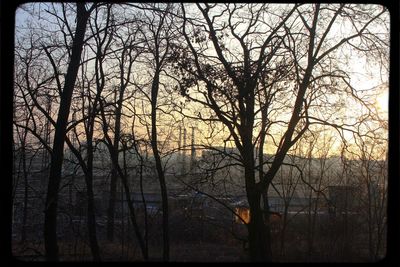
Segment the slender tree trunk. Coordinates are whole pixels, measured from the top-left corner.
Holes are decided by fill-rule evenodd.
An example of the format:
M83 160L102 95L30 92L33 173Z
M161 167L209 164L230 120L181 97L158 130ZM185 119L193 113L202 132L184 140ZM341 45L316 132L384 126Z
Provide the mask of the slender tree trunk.
M12 190L10 203L12 208L12 226L14 223L14 206L16 191L17 186L19 178L19 167L17 172L17 165L16 146L14 138L14 132L13 134L12 143L12 147L13 159L12 157L13 164L12 169L13 167L12 174ZM13 115L13 118L15 118L15 115Z
M308 217L308 226L307 231L308 229L307 238L307 252L309 260L312 256L313 252L313 231L314 231L313 227L312 208L312 191L310 191L308 198L309 198ZM312 144L310 141L310 146L308 156L308 175L309 181L307 181L311 184L312 183L311 178L311 173L312 153Z
M143 180L143 168L144 164L142 156L140 155L136 145L134 143L135 150L140 160L139 180L139 184L141 195L142 200L143 204L144 214L144 225L145 229L144 236L145 248L147 252L148 250L148 220L147 205L146 200L144 195Z
M87 173L85 176L86 185L87 193L87 225L89 237L90 246L92 255L94 261L101 261L99 245L98 244L96 229L95 206L94 202L93 181L93 154L92 137L90 136L87 141L88 143L88 154ZM91 129L91 136L93 133ZM88 127L94 127L92 125ZM91 119L94 120L94 118Z
M115 165L113 165L113 168L111 173L110 188L110 195L107 212L107 238L110 242L114 240L114 221L115 213L116 191L116 187L117 183L118 175ZM114 140L113 146L114 148L112 152L117 160L119 159L119 154L118 150L119 146L119 136L120 136L118 123L116 121L116 124ZM121 116L116 116L119 117ZM118 121L120 120L115 120Z
M112 242L114 239L114 227L115 209L117 182L117 171L113 168L111 173L110 186L110 193L107 212L107 237L108 241Z
M369 181L367 181L367 197L368 211L367 215L368 229L368 238L369 256L371 261L374 261L374 257L373 240L373 232L372 213L372 209L371 204L372 206L371 195L371 189Z
M44 238L46 259L49 261L59 261L59 252L57 238L57 217L58 195L59 187L61 179L62 165L64 153L64 143L71 102L72 95L79 67L83 45L83 41L86 29L86 23L90 13L86 10L84 2L77 2L77 19L76 30L72 46L72 52L65 79L64 88L62 92L60 105L56 122L53 146L53 151L51 157L51 162L45 207Z
M138 239L142 254L144 259L148 261L148 251L147 249L138 225L136 219L133 203L131 199L131 197L128 183L126 177L120 174L121 179L122 177L122 184L124 188L125 194L125 195L130 213L131 221L135 232ZM123 171L119 168L118 167L118 172L122 172Z
M159 153L157 141L157 124L156 126L157 118L156 108L157 104L157 99L159 87L159 72L157 69L153 82L151 96L152 94L152 99L151 122L152 126L151 131L151 143L156 165L160 186L162 200L163 220L163 260L168 262L169 258L169 225L168 202L168 198L166 185L164 173L162 166L161 159Z
M92 255L94 261L101 261L100 251L97 238L96 226L95 211L93 187L91 183L88 180L87 185L87 194L88 198L87 209L87 225L88 229L90 246Z
M263 212L265 225L266 237L266 250L267 256L270 261L272 257L271 244L271 233L270 216L270 212L268 196L268 192L269 184L267 184L265 188L261 188L262 192L261 191L261 196L263 203L264 208ZM267 108L263 108L261 112L261 117L262 115L261 122L260 142L259 149L259 180L263 179L264 175L264 154L263 152L266 135L266 131L268 116L268 112ZM265 96L268 95L263 87Z
M22 221L21 238L21 242L24 242L26 239L26 228L28 207L28 176L26 162L26 156L25 141L24 139L22 146L22 165L23 169L24 187L24 201L23 216Z
M285 199L285 204L283 216L283 219L281 233L281 237L280 250L281 256L284 256L285 254L285 243L287 223L288 210L289 206Z
M141 251L144 259L147 260L148 258L148 250L146 246L141 233L138 225L136 219L135 211L131 197L129 186L127 178L124 174L115 155L116 155L111 139L108 134L108 125L107 125L102 102L100 100L100 108L101 114L103 121L103 131L105 136L107 148L108 148L111 159L112 160L113 168L115 168L121 180L125 193L125 195L130 213L131 222L138 240Z
M87 162L85 162L80 152L76 149L68 138L66 138L66 142L70 149L75 155L79 162L84 173L85 180L86 186L87 210L86 219L87 227L89 238L89 242L91 251L94 261L101 261L99 245L98 245L96 229L95 208L94 200L93 181L93 148L92 143L93 129L93 125L94 117L89 118L88 129L86 129L87 143Z
M115 165L112 170L110 184L110 195L108 207L107 212L107 239L112 242L114 238L114 221L115 211L116 191L116 187L118 175ZM114 149L113 148L113 153L115 153L114 157L119 161L119 152L120 132L122 103L124 91L124 87L120 89L120 94L115 113L115 132L113 145Z

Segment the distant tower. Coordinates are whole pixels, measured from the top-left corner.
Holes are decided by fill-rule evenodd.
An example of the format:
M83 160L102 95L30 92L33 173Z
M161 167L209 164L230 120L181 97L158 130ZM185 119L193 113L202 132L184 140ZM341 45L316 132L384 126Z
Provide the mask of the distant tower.
M178 166L177 171L179 167L181 167L183 155L182 157L182 130L181 126L179 126L179 130L178 147L177 164ZM182 175L182 169L180 169L181 173Z
M196 152L195 153L194 139L195 141L194 128L196 127L191 127L192 131L191 144L191 156L190 165L190 169L191 171L194 167L195 154Z
M185 174L186 170L185 171L186 163L186 135L187 131L185 127L184 129L183 134L183 153L182 158L183 156L182 161L182 174Z

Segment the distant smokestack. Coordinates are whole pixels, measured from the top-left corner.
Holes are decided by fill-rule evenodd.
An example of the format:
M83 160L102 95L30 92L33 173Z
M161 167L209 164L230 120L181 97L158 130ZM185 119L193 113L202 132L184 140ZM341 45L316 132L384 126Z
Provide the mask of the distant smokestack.
M187 131L185 127L183 133L183 149L184 147L183 151L182 168L182 174L183 174L187 171L185 170L186 164L186 152L185 154L186 150L186 135Z
M178 147L178 158L177 160L178 166L181 166L182 162L182 149L181 151L182 145L182 130L181 126L179 126L179 130ZM181 169L181 173L182 175L182 171Z
M181 155L181 151L182 139L182 131L181 127L179 127L179 131L178 146L178 151L179 155Z
M191 154L190 169L192 170L194 166L195 154L194 138L195 140L194 132L194 127L191 127L192 131L191 146Z

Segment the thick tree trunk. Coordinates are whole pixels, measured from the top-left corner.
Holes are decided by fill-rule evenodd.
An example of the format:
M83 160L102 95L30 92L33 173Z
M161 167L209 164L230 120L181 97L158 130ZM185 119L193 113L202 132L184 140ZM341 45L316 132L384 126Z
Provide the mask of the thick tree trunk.
M264 223L264 215L260 205L261 199L261 194L255 190L247 190L247 195L249 203L250 209L250 223L248 224L249 242L249 252L250 260L256 262L268 262L272 261L271 242L270 229L269 225Z
M45 210L44 233L44 238L46 258L49 261L59 261L59 255L57 237L57 217L58 195L59 188L61 177L63 157L64 155L64 143L71 102L72 95L79 67L83 45L83 41L86 29L86 23L89 15L85 8L85 2L77 2L77 22L75 36L73 41L71 58L65 79L64 88L62 92L60 105L57 118L53 146L53 151L51 157L51 162L47 192Z
M250 209L250 221L248 225L249 255L251 261L258 262L268 262L272 261L270 229L264 222L264 214L261 205L261 195L262 191L257 186L255 182L255 170L254 168L255 164L251 142L244 142L244 151L243 155L244 157L245 171L246 189L247 197Z

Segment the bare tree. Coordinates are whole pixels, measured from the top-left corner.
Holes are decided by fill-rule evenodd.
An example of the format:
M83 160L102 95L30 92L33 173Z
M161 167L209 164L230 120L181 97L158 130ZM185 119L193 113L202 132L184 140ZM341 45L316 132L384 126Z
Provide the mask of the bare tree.
M14 177L15 177L13 195L12 199L14 200L18 186L22 168L22 177L24 185L24 193L21 236L21 242L26 241L26 230L28 207L29 184L28 180L29 172L28 160L29 142L28 138L29 131L29 127L33 120L34 112L34 106L30 102L26 93L26 90L30 90L31 85L29 79L26 78L29 72L30 62L34 59L30 57L29 58L29 52L26 58L19 54L20 57L16 60L20 65L15 71L19 74L23 74L18 71L25 68L25 75L20 75L26 79L18 79L16 75L15 84L19 89L14 96L14 122L16 134L16 139L14 142L14 150L15 160L14 164L18 163L14 168ZM21 108L30 110L29 112L20 114L21 113L16 110ZM22 98L23 102L21 103L18 98Z
M87 227L89 235L90 246L94 261L101 261L100 251L96 231L96 220L93 182L94 176L93 172L94 152L94 141L95 121L97 116L100 97L104 87L104 81L103 77L97 73L102 71L104 56L109 48L113 36L112 28L108 25L112 23L111 14L111 6L108 4L103 12L100 8L95 8L93 13L95 17L94 21L89 20L90 28L95 44L93 49L89 43L88 46L96 53L95 62L96 71L95 74L95 91L93 96L91 91L92 83L85 65L81 67L81 79L78 80L77 84L81 91L78 105L82 105L81 109L83 121L84 136L85 142L79 142L80 148L75 148L68 137L65 139L70 149L77 159L83 171L85 179L87 200ZM75 129L81 125L75 121L73 121L76 140L79 140L79 135ZM106 18L104 22L104 26L102 26L103 22L98 21L97 18L104 12ZM99 35L103 31L103 36Z
M333 140L333 136L328 134L326 131L322 130L319 131L315 130L312 139L310 143L308 159L309 163L308 174L308 183L314 186L308 189L309 193L308 224L307 252L310 257L313 256L316 237L318 235L316 227L318 223L319 218L318 214L322 205L327 202L326 196L321 192L326 192L327 182L329 178L329 172L332 171L332 163L329 162L329 156L332 151ZM312 164L316 161L316 164Z
M126 101L127 95L126 90L132 79L133 65L136 59L140 54L140 48L137 44L136 38L138 25L134 22L128 26L126 36L117 32L114 34L114 38L117 39L122 47L122 51L114 50L114 56L118 63L117 71L119 72L119 85L115 88L111 88L114 90L116 102L115 104L114 119L114 136L113 140L114 152L118 154L113 157L118 159L121 131L121 121L123 117L123 112L122 112L124 101ZM117 179L118 175L117 171L114 167L112 170L110 184L110 195L107 213L107 238L111 241L113 240L114 232L114 223L115 203Z
M324 67L340 60L334 55L340 48L359 49L367 53L383 52L388 43L382 40L371 25L384 18L385 8L375 12L362 6L342 5L300 5L282 6L227 4L223 5L209 4L196 4L197 11L189 10L188 6L182 5L183 16L181 30L186 42L180 45L176 72L182 71L180 90L184 96L211 109L220 122L229 129L229 134L240 153L241 161L244 167L244 178L251 217L248 227L250 255L253 261L268 261L272 260L269 224L264 222L260 204L261 194L266 192L289 150L307 130L310 123L322 123L329 124L329 118L322 119L311 115L316 107L312 105L319 84L327 80L339 83L349 95L354 95L354 90L349 83L347 73L338 66L328 68ZM285 130L277 145L275 155L267 170L257 182L255 173L254 140L260 134L254 134L254 127L258 110L255 102L258 92L256 90L262 71L266 71L272 80L282 71L287 75L279 79L285 87L291 90L285 92L294 98L286 100L286 110L288 117L282 125ZM332 40L333 26L346 23L350 29L337 40ZM377 44L384 49L375 49Z
M387 151L386 146L387 142L381 137L385 135L384 130L377 133L379 137L373 139L357 138L357 144L359 153L356 158L357 158L359 162L358 166L351 166L355 169L353 173L358 173L360 178L360 183L365 192L361 197L360 213L364 215L368 236L368 248L370 260L373 261L379 260L385 253L384 238L386 226L387 188Z
M24 182L24 208L23 217L22 240L24 240L27 234L25 229L28 221L28 197L33 197L41 193L40 189L33 182L31 178L34 172L45 174L48 167L46 160L47 156L52 153L52 149L49 145L49 141L51 133L50 126L53 122L50 107L51 99L53 98L52 89L52 83L55 78L54 74L50 71L50 65L43 54L43 50L39 45L41 37L37 37L33 24L27 24L30 26L26 32L18 32L18 36L16 44L15 56L14 105L14 114L13 123L16 131L14 136L20 141L15 144L15 148L19 151L18 156L20 164L22 164L22 171ZM29 210L33 215L38 206L32 206ZM17 188L20 181L15 181L14 193ZM17 180L20 174L20 166L15 176ZM41 156L42 165L35 164L39 159ZM29 219L29 224L33 224L35 220ZM36 214L32 217L41 217L40 214ZM38 166L43 169L37 169Z
M167 190L164 171L160 155L158 140L157 123L158 119L157 115L158 107L158 99L160 88L160 76L163 69L170 50L170 43L173 36L171 31L173 22L168 14L168 13L173 6L168 4L166 5L150 5L149 7L155 8L157 11L151 13L145 12L143 13L145 26L141 29L144 40L148 51L150 63L154 69L154 74L152 75L150 99L149 100L151 104L151 134L150 138L157 172L159 181L162 199L163 233L163 260L168 262L170 249L169 240L169 223L168 200Z
M47 260L52 261L59 261L59 256L57 240L57 214L58 194L60 182L64 149L64 142L66 134L66 130L70 109L71 99L78 71L80 64L81 54L84 42L84 38L86 29L86 24L91 12L96 5L92 5L92 7L87 10L84 3L77 3L77 21L75 34L73 40L71 56L70 61L65 79L65 83L63 88L59 110L56 122L54 140L52 148L53 150L51 156L51 165L47 190L44 231L46 255Z
M379 128L386 127L385 120L376 115L369 91L355 81L371 67L371 72L385 83L388 58L388 11L382 6L350 4L210 4L80 4L40 4L39 10L32 10L32 21L36 19L47 25L29 23L23 40L20 34L15 52L16 60L14 127L15 150L21 152L21 178L15 172L15 178L24 180L23 226L29 222L28 198L31 194L29 161L41 155L49 170L44 213L44 233L46 260L57 261L60 257L56 227L64 225L64 214L73 225L68 209L64 212L61 192L66 185L70 187L70 203L76 172L83 170L87 201L86 228L93 259L98 262L102 257L97 238L95 196L95 151L104 142L108 151L104 159L111 161L111 176L107 215L107 239L112 241L114 237L118 182L121 181L121 206L127 204L129 212L128 229L132 226L144 261L149 259L152 216L148 214L145 193L146 183L155 183L161 195L162 214L159 218L162 232L163 260L170 261L170 209L168 199L170 177L176 179L186 190L202 193L225 208L231 216L238 215L248 236L250 260L255 261L271 261L275 259L272 245L277 232L272 232L270 202L272 188L283 198L285 215L281 235L281 252L285 249L289 219L288 212L296 191L302 185L308 201L306 222L307 232L302 236L309 259L316 253L319 206L326 200L327 184L332 177L347 186L351 177L357 177L365 190L361 200L365 223L359 225L367 228L370 259L377 259L384 249L386 186L385 138ZM338 135L337 145L342 144L342 167L334 176L327 165L328 155L335 150L325 144L325 127ZM342 244L335 247L345 251L359 237L352 230L352 213L346 209L343 215ZM231 195L244 195L249 206L249 221L243 219L227 202ZM63 165L67 161L73 162L74 172L64 182ZM176 176L191 148L191 166ZM136 205L133 197L140 191L143 205ZM366 67L352 68L354 60L364 61ZM76 156L64 159L65 145ZM195 156L195 148L205 149L200 161ZM186 145L186 135L192 127L192 144ZM123 223L122 243L124 252L126 230ZM22 240L28 231L23 227ZM27 152L31 144L34 155ZM81 233L71 228L78 238ZM45 156L50 155L50 165ZM109 173L106 165L102 169ZM321 124L324 130L319 134Z
M108 123L105 115L104 102L104 98L100 103L100 110L103 123L102 124L103 131L104 135L105 143L106 144L110 154L113 166L117 171L120 178L121 178L123 189L125 193L125 197L127 202L131 220L137 239L138 239L140 248L144 259L147 260L148 258L148 247L147 247L142 234L138 225L137 220L135 209L133 205L133 202L131 198L131 193L127 177L120 165L116 156L117 154L114 149L114 147L110 136L108 132L109 132Z

